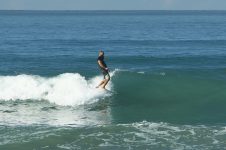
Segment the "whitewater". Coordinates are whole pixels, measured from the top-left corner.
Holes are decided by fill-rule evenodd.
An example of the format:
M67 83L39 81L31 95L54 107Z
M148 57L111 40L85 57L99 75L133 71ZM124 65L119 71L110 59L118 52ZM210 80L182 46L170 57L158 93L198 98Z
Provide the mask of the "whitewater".
M92 78L87 80L86 78L82 76L78 73L65 73L54 77L43 77L36 75L28 75L24 74L15 76L0 76L0 100L8 101L11 100L46 100L50 102L50 103L54 103L58 105L69 106L82 105L95 102L99 99L110 95L110 93L102 89L95 88L103 78L102 76L96 76ZM109 82L109 85L107 86L108 90L112 90L112 82ZM112 71L111 76L115 75Z

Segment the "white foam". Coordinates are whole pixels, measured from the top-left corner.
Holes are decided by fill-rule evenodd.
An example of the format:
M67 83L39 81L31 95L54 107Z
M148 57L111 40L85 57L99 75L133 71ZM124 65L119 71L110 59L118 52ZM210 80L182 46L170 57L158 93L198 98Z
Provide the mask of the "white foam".
M167 74L165 72L161 72L160 74L161 76L165 76Z
M100 75L89 80L77 73L65 73L54 77L49 78L33 75L28 75L6 76L0 76L0 100L6 100L4 101L13 100L26 100L30 99L35 100L47 100L52 103L55 103L59 105L78 105L95 102L100 98L104 97L110 94L101 89L96 89L95 86L103 79ZM111 80L107 88L111 91L112 85ZM110 74L113 76L114 72Z
M141 71L136 73L140 74L145 74L145 72Z

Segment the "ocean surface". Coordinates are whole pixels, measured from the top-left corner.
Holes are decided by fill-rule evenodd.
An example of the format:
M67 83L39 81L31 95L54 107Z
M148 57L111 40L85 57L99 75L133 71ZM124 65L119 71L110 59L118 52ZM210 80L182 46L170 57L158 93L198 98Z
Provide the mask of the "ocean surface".
M178 150L188 149L209 150L221 150L226 149L226 11L0 11L0 150L7 150L62 150L93 149L104 150L127 149L142 150L146 149L163 150L169 149ZM111 81L107 87L108 91L94 88L103 78L97 64L97 56L100 49L104 50L106 62L111 71Z

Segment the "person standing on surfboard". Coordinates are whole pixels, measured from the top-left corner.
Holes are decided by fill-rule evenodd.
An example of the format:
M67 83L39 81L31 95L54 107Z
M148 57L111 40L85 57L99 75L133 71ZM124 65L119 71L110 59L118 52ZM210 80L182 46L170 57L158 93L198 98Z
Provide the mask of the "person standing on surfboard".
M103 74L104 78L96 88L102 87L101 88L105 89L105 87L108 83L110 80L109 69L108 69L106 64L104 60L104 53L101 49L99 52L99 55L97 59L98 65L101 70Z

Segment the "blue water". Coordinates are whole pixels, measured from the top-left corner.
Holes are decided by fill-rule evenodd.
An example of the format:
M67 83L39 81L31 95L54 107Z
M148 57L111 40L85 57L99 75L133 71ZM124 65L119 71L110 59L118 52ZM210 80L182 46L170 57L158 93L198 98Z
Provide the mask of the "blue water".
M0 149L22 149L26 148L31 149L224 149L226 138L226 125L225 121L226 113L226 91L226 11L0 11L0 136ZM103 78L96 62L99 49L104 50L107 64L111 71L112 80L107 88L112 92L99 91L93 87Z

